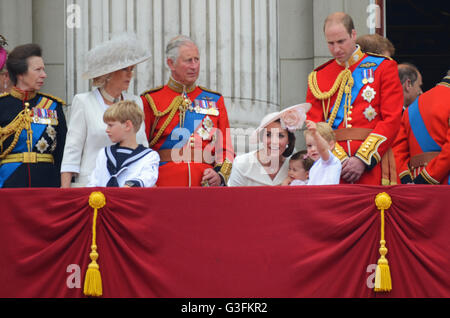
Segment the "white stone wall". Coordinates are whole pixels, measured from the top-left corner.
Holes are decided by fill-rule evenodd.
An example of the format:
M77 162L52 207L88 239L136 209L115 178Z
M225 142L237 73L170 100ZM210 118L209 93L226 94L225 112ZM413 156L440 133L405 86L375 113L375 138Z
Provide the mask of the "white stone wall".
M199 46L201 58L201 70L198 83L213 90L221 92L225 98L230 118L235 127L244 127L257 123L266 112L277 110L279 106L277 18L277 0L153 0L116 0L106 1L66 0L67 5L76 4L81 8L81 28L67 28L67 59L68 79L75 79L69 84L68 96L90 89L89 82L81 80L81 74L84 67L83 55L98 43L108 39L112 33L126 30L135 32L152 54L151 61L138 66L136 78L129 91L138 94L146 90L166 83L170 74L166 67L164 50L169 39L180 33L190 36Z
M66 99L65 50L64 31L65 25L64 2L51 0L0 0L0 33L5 36L8 42L7 50L12 50L15 46L32 42L40 44L43 50L43 57L45 62L47 77L45 84L41 91Z
M250 132L247 128L257 126L264 115L305 100L308 74L316 67L331 58L323 34L323 21L328 14L335 11L346 11L353 17L358 35L371 32L366 23L368 17L367 8L374 0L69 0L62 1L47 0L0 0L0 32L6 36L10 44L9 49L19 44L34 42L43 45L48 78L44 91L61 97L70 103L75 94L89 90L89 82L80 78L84 68L84 54L95 45L110 38L112 33L126 30L135 32L152 54L151 60L138 66L135 80L131 83L129 91L136 94L165 83L169 75L165 62L164 50L168 40L179 33L191 36L199 45L202 62L199 84L221 92L225 98L231 125L235 130L235 145L238 153L249 150L245 135ZM78 27L68 27L68 21L74 12L70 6L75 4L79 11L80 23ZM302 135L298 134L298 149L303 147Z

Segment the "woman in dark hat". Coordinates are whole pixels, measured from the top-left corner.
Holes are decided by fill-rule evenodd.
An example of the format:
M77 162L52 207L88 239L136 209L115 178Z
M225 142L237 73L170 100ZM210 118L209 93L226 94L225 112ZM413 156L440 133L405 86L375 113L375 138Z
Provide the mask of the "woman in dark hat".
M40 46L36 44L26 44L17 47L9 53L6 64L11 81L13 85L9 93L1 95L0 100L0 187L8 188L13 187L60 187L60 169L67 130L66 123L62 107L64 102L56 97L39 92L47 76Z

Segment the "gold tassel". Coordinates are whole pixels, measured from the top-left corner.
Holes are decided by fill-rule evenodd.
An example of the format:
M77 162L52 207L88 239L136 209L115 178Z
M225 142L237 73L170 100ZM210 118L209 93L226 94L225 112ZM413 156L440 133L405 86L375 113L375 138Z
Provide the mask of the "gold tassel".
M386 247L385 235L384 230L385 225L384 218L384 211L390 207L392 203L391 197L387 193L383 192L384 193L379 193L376 197L375 202L378 209L381 210L381 234L380 247L379 251L381 256L378 261L376 269L375 284L374 292L390 292L392 289L392 285L390 271L387 258L385 257L388 251Z
M89 205L94 208L94 212L92 230L92 241L90 257L91 258L91 262L88 267L85 277L84 290L84 294L87 296L102 296L102 285L101 274L99 270L99 266L97 262L98 257L96 241L96 224L98 209L102 208L106 204L106 200L104 195L100 192L92 192L89 198Z

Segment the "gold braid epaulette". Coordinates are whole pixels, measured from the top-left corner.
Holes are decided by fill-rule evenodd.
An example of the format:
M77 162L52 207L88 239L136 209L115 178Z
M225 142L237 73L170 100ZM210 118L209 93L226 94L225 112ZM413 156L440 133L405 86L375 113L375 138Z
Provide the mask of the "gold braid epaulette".
M28 134L30 134L31 126L30 128L31 120L30 111L26 105L25 109L20 112L8 125L4 127L0 127L0 159L4 159L13 150L17 143L20 135L23 129L27 129ZM3 152L3 142L13 134L14 134L14 138L12 142L8 148Z
M211 90L202 86L197 86L200 88L204 91L215 94L221 96L222 96L222 94L218 92Z
M366 52L366 54L372 56L381 57L385 58L389 60L393 60L394 59L390 57L385 55L374 53L370 52Z
M163 87L164 89L164 85L160 85L162 86L159 86L155 88L148 90L142 93L140 96L144 96L144 95L153 93L158 91L162 89Z
M3 93L1 93L0 96L0 98L5 97L9 95L11 95L7 92Z
M168 118L165 121L155 137L150 141L149 146L150 147L154 146L158 141L164 131L172 120L179 108L183 101L183 97L180 95L175 97L172 102L169 106L165 111L161 112L157 109L155 104L149 93L144 95L144 96L148 102L151 108L156 119L154 120L158 120L159 118L169 114Z
M39 92L39 94L47 97L54 100L55 101L61 103L63 106L66 105L66 102L60 98L46 93Z
M315 98L322 101L324 117L325 122L328 118L329 106L325 109L324 101L328 99L328 104L332 96L339 90L336 100L335 105L340 105L344 93L344 91L347 95L346 99L348 99L347 103L350 104L351 100L351 96L350 95L354 82L351 71L348 69L344 69L338 76L331 89L327 92L322 92L319 87L317 81L317 71L311 72L308 77L308 84L311 91ZM329 125L332 126L336 117L339 107L334 107L333 111L328 122Z

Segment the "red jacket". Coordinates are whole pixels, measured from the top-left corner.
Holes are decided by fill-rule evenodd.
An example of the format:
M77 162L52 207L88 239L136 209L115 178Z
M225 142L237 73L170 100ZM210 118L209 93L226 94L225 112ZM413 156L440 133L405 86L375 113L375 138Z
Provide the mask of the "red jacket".
M219 94L198 86L185 89L191 105L185 112L185 121L181 130L177 130L180 126L180 112L177 104L175 113L170 121L170 112L158 118L155 113L151 106L152 101L158 112L165 112L170 106L183 92L183 87L172 79L167 85L145 92L141 96L144 106L146 131L150 146L161 154L162 149L169 153L171 149L182 148L184 153L193 154L183 158L174 156L170 157L174 160L164 161L164 157L161 157L161 161L157 186L200 186L204 170L212 167L221 177L225 185L231 172L231 165L234 155L229 129L229 123L223 97ZM160 137L156 136L161 132Z
M414 103L404 111L399 132L395 144L394 149L400 178L402 183L406 183L449 184L450 160L450 76L446 76L443 81L433 88L418 97ZM437 151L440 153L425 164L415 168L410 166L411 158L429 151ZM416 123L412 128L410 120ZM419 125L417 120L421 121L424 125Z
M337 141L334 153L342 162L350 156L355 156L361 159L366 165L366 170L357 183L366 184L381 184L381 171L380 162L382 157L392 145L399 127L403 102L403 90L398 75L396 62L386 57L364 54L358 49L352 56L348 63L354 82L353 88L361 86L356 95L351 97L355 99L345 114L343 105L338 109L344 114L340 124L335 120L333 129L352 128L366 128L371 130L370 135L360 140ZM329 121L338 92L331 96L327 112L328 99L323 101L315 97L311 88L312 83L310 75L306 101L313 105L307 115L309 119L316 122L325 121L324 113L326 113ZM338 76L345 68L335 60L331 60L316 69L317 83L319 89L323 92L330 91ZM364 78L368 79L373 78L370 83L363 83ZM377 63L370 62L368 57L372 57Z

